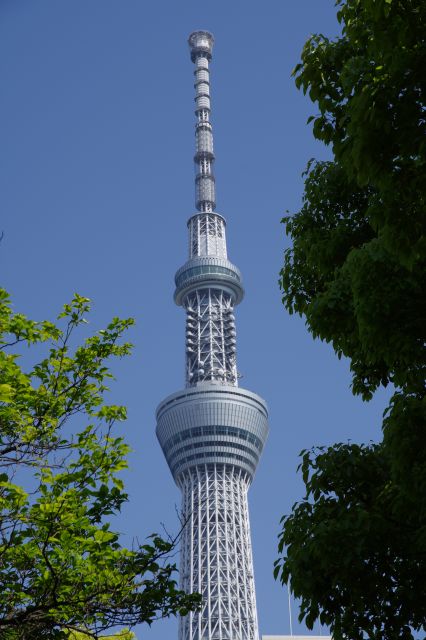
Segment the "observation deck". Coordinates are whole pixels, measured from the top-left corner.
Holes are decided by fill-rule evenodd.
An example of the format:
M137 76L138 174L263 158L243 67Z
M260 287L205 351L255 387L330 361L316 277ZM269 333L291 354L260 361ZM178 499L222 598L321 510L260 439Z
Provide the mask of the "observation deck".
M225 258L213 256L200 256L189 260L176 272L175 279L176 288L174 298L177 305L181 305L183 299L193 291L205 288L211 288L218 287L229 292L232 297L234 306L243 300L244 292L241 274L238 268Z
M168 396L157 408L157 436L177 486L180 486L179 479L183 472L198 465L227 464L240 469L246 473L251 483L268 434L268 413L265 401L253 392L238 387L200 382L196 387L191 387Z

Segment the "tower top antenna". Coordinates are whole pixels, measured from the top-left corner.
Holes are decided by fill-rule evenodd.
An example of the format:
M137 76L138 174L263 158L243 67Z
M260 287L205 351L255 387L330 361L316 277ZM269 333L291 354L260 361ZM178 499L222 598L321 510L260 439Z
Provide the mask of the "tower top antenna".
M211 33L207 31L199 30L191 33L188 39L188 43L190 47L191 53L191 59L194 63L197 55L201 53L205 55L210 59L211 58L214 41L214 37Z
M213 148L213 133L210 121L211 106L210 99L210 79L209 66L212 55L214 39L210 32L200 30L191 33L188 40L191 53L191 59L194 64L195 112L197 120L195 129L196 137L196 152L194 157L195 167L195 202L197 210L204 213L214 212L216 205L215 180L213 170L214 157Z

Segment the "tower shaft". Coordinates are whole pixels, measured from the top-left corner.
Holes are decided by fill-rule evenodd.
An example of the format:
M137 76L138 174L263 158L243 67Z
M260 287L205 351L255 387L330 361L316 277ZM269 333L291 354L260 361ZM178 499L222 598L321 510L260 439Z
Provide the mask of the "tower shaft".
M196 467L188 470L179 478L183 497L183 512L188 518L188 523L183 532L181 568L182 587L188 592L200 592L203 597L201 613L183 618L180 636L181 640L204 638L243 638L249 640L257 640L257 624L247 495L249 484L247 474L237 467L216 464L209 467Z
M210 121L210 80L209 67L214 38L206 31L196 31L189 38L192 61L195 66L196 139L195 166L195 202L198 212L188 220L189 244L189 259L175 274L175 302L186 310L186 388L166 398L157 408L157 436L176 483L182 492L182 516L185 522L181 550L181 587L188 592L202 593L201 612L189 614L180 620L179 640L258 640L257 619L247 495L268 433L267 410L265 402L258 395L238 387L234 307L242 300L244 293L240 271L228 260L224 218L215 211L216 205L212 127Z

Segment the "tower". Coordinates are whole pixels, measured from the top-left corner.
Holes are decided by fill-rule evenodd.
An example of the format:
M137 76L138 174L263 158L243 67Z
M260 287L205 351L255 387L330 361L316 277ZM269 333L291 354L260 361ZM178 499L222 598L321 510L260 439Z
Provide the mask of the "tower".
M247 495L268 433L266 404L259 396L238 386L234 308L242 299L244 294L240 272L227 258L224 218L216 212L213 141L212 127L210 121L210 93L209 64L212 56L213 36L205 31L196 31L189 36L191 59L195 66L196 141L195 168L196 213L188 220L189 242L189 260L176 272L174 300L186 310L186 388L164 399L157 409L157 436L175 481L182 492L182 511L185 524L182 536L180 572L182 589L202 593L202 607L200 613L192 613L180 620L179 640L258 640L258 631Z

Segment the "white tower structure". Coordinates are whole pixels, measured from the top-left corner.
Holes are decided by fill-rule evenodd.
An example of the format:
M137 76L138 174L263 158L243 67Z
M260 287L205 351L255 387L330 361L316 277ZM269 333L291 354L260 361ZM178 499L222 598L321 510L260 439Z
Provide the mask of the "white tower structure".
M195 66L196 142L195 164L196 170L196 213L188 220L189 240L189 259L176 273L175 302L186 310L186 388L166 398L157 408L157 436L175 481L182 492L184 526L181 549L181 587L188 592L202 593L202 607L200 613L192 613L180 620L179 640L259 640L247 495L268 433L266 404L259 396L238 386L234 308L244 297L240 272L227 258L224 218L216 212L213 141L210 119L210 87L209 64L212 56L213 36L205 31L196 31L189 36L191 58Z

